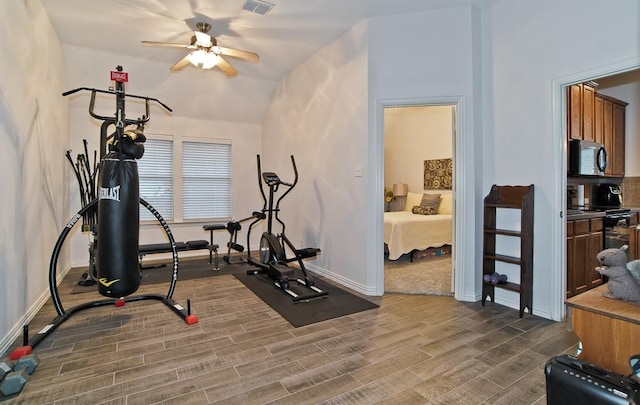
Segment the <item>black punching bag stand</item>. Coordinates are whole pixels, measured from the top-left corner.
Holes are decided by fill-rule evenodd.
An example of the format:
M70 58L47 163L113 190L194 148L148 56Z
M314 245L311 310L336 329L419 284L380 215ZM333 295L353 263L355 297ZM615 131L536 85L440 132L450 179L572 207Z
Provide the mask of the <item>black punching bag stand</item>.
M83 87L65 92L64 97L82 90L91 91L89 115L101 121L100 154L102 161L99 197L86 205L66 224L55 245L49 267L49 284L52 300L58 315L29 341L28 325L23 325L23 345L12 351L9 356L13 360L29 354L44 339L75 313L91 308L108 305L123 306L128 302L147 300L159 300L168 307L188 325L198 323L198 316L191 314L189 299L186 309L172 300L178 274L178 258L175 240L168 225L157 211L139 196L137 164L134 160L142 156L144 137L142 132L145 123L149 121L149 101L155 101L171 113L171 108L154 98L125 94L123 83L128 80L128 76L119 65L111 74L111 79L116 81L116 90L101 90ZM98 230L100 237L100 245L98 251L98 291L109 299L88 302L65 310L61 302L57 287L57 263L62 245L73 227L88 211L98 207ZM138 290L141 274L138 265L139 204L149 210L161 224L172 247L173 263L172 277L167 295L155 294L129 295ZM94 113L95 97L97 93L111 94L116 96L116 113L114 117L100 116ZM137 119L127 119L125 115L125 97L145 100L145 115ZM107 129L112 124L117 128L112 136L107 136ZM135 125L137 130L125 131L126 126ZM106 152L108 140L110 144L110 151Z

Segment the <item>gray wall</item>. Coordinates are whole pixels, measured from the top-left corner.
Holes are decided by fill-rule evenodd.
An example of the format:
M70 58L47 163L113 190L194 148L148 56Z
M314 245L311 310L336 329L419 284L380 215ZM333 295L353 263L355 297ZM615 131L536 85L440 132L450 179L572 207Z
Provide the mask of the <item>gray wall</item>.
M68 217L68 173L63 157L68 144L68 107L61 94L65 89L65 74L61 46L39 1L2 1L0 5L0 130L0 192L3 198L0 220L0 353L3 353L20 331L22 326L48 297L48 267L52 249ZM69 264L69 254L63 254L60 261L63 268Z

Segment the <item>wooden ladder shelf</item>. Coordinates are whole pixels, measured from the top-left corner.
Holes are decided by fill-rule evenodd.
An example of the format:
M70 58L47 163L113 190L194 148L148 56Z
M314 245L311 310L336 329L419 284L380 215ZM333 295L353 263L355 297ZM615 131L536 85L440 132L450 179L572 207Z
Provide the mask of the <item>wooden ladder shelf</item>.
M483 255L483 275L495 273L496 261L515 265L520 267L520 282L493 283L484 281L483 276L482 301L483 306L488 296L495 303L495 288L500 288L519 293L520 297L519 314L522 318L525 308L532 314L533 278L533 238L534 204L534 184L527 186L503 186L493 185L489 194L484 198ZM497 210L508 209L520 210L520 230L497 229ZM520 257L496 253L496 235L520 238Z

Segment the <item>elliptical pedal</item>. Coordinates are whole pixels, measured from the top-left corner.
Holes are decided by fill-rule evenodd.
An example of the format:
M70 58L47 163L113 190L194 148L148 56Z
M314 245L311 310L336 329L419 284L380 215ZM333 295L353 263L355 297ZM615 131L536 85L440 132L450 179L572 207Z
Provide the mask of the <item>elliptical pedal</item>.
M296 254L299 258L304 259L314 257L318 256L316 255L321 252L321 248L301 248L303 249L298 249L296 250Z
M269 264L269 270L270 276L275 279L279 280L284 278L285 280L289 276L293 275L294 271L292 268L282 264Z

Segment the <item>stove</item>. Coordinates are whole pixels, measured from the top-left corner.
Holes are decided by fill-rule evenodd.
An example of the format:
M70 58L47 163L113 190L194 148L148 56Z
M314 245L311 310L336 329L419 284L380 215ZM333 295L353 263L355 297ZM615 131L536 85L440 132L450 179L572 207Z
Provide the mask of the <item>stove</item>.
M629 246L629 238L631 222L631 216L630 209L616 207L605 209L604 226L604 248L619 248L625 245Z

